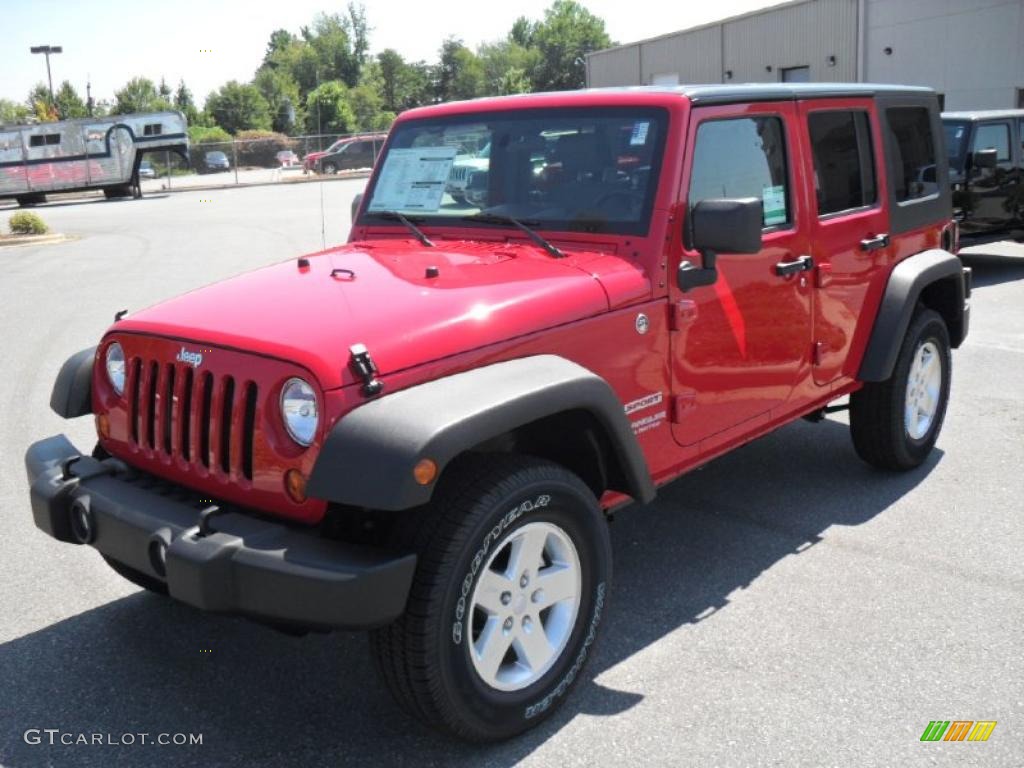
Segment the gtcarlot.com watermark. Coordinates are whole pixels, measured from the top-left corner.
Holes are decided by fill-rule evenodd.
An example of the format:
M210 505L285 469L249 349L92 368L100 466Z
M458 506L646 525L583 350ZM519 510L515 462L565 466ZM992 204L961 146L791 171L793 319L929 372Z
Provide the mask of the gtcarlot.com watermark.
M144 745L167 746L194 746L203 744L203 733L169 733L129 732L121 733L99 732L76 732L50 728L32 728L25 731L23 735L24 742L29 745L102 746L131 746Z

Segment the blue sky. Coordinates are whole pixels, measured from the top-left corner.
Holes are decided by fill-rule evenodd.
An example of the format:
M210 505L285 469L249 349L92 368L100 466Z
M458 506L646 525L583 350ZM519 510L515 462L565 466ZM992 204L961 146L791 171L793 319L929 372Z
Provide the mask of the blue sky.
M319 12L343 12L346 3L320 0L287 0L283 2L223 2L216 0L176 0L169 2L114 0L0 0L0 98L23 101L34 84L46 80L45 57L28 53L30 45L63 45L64 53L51 58L55 88L66 78L85 96L86 77L90 78L95 99L108 98L132 76L143 75L158 82L162 75L173 88L182 77L200 104L209 92L230 79L249 80L261 61L270 31L282 27L296 32ZM520 14L539 19L552 0L520 0L514 3L495 3L482 0L365 0L373 51L393 46L410 60L433 60L444 36L455 35L471 46L503 37ZM604 0L583 0L584 5L605 20L611 37L620 43L661 34L772 4L771 0L717 0L711 3Z

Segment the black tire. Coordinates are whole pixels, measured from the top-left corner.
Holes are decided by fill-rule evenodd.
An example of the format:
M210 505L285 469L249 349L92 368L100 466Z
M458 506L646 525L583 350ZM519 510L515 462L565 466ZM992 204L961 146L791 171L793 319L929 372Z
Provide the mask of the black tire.
M19 207L26 208L42 204L46 202L46 196L42 193L36 193L34 194L17 196L16 201Z
M851 434L856 452L864 461L881 469L903 471L917 467L925 461L935 444L942 426L949 398L951 375L951 354L948 330L940 315L933 310L921 308L914 316L907 331L891 377L884 382L868 383L850 397L850 417ZM911 369L915 356L924 344L934 344L941 368L938 404L929 427L917 439L910 434L905 417L905 407Z
M371 633L371 647L376 667L399 704L427 725L470 741L493 741L509 738L538 724L562 704L589 658L606 604L611 577L611 550L607 523L594 495L579 478L556 464L535 458L502 454L469 454L452 463L442 478L429 506L414 512L394 526L394 545L418 552L419 560L405 614L394 623ZM520 690L500 691L486 683L469 658L479 616L468 603L486 567L484 557L500 555L517 530L536 521L556 526L571 542L578 557L580 576L580 602L563 648L543 674ZM509 611L523 612L522 603L513 602ZM535 587L541 580L534 570Z
M108 199L118 199L132 196L132 189L130 183L111 187L103 188L104 196Z
M168 590L167 585L163 582L153 577L147 575L106 556L101 554L102 557L113 570L128 581L151 592L162 595L168 595Z
M337 165L332 162L326 162L328 163L323 163L321 169L323 174L329 175L333 175L337 173L338 169Z

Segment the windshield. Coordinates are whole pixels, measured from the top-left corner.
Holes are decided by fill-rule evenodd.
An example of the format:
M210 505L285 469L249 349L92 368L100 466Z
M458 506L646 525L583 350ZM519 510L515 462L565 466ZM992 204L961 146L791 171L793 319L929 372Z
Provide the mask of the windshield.
M647 233L665 139L667 113L663 109L630 107L509 111L409 121L396 126L369 192L363 218L372 222L375 212L399 211L426 225L475 226L479 223L462 219L480 213L515 217L538 229L605 232L619 234L643 234ZM461 162L467 155L476 158L472 165Z
M969 130L969 124L965 122L951 122L943 121L948 160L951 168L957 170L963 170L966 153Z

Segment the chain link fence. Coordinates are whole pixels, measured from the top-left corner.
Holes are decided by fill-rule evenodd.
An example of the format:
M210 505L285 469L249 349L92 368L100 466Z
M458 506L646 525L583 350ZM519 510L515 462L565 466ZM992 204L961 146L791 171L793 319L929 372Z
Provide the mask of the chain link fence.
M325 134L288 137L283 135L256 139L240 139L227 142L202 142L190 144L189 162L171 153L161 152L144 154L140 173L143 190L148 191L219 185L238 185L304 181L326 177L363 177L368 176L384 144L386 133L358 134Z

